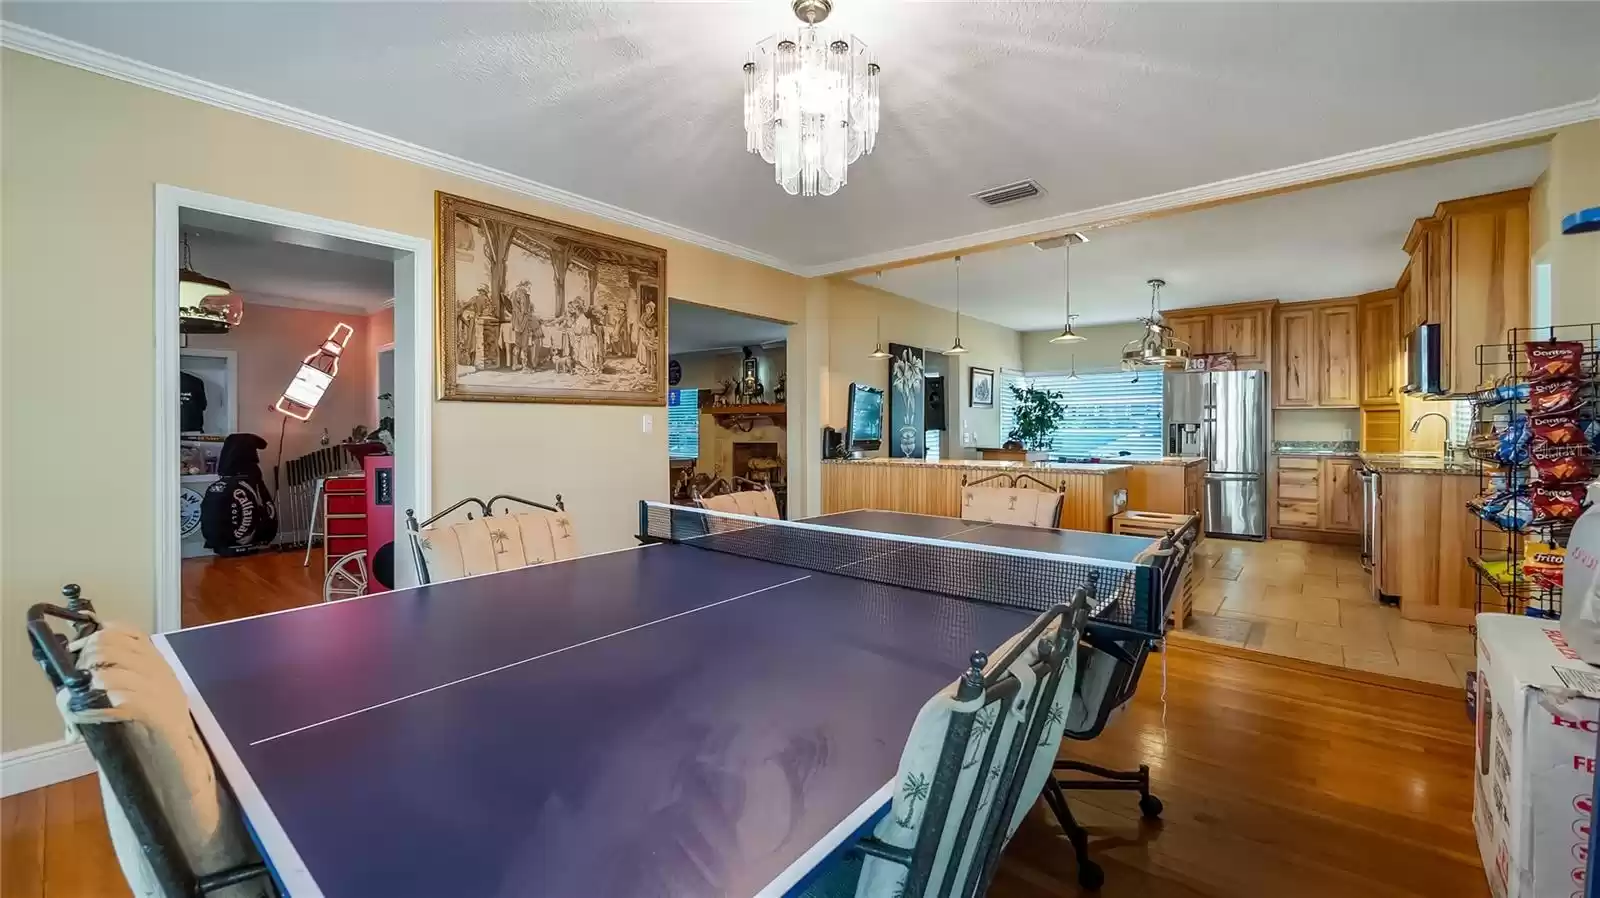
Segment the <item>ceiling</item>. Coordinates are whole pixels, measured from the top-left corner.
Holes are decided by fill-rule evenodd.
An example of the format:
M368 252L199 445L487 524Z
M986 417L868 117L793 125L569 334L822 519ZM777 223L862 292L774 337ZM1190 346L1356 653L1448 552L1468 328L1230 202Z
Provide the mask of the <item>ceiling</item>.
M744 151L740 67L751 44L793 21L787 2L625 3L582 2L355 4L347 3L13 2L0 9L7 21L437 151L600 203L806 273L846 270L869 259L986 232L1581 103L1578 116L1600 115L1600 59L1592 51L1600 20L1598 3L1061 3L840 0L830 24L853 31L872 45L882 66L883 121L875 153L852 166L849 185L834 197L790 198L772 183L771 167ZM1027 176L1039 180L1046 195L1000 209L981 206L970 193ZM166 90L183 80L158 75Z
M1079 325L1129 321L1148 313L1150 277L1168 281L1160 296L1164 309L1273 298L1293 302L1359 294L1392 286L1408 262L1402 245L1414 219L1431 215L1437 202L1531 185L1546 166L1546 147L1538 145L1359 179L1088 232L1089 242L1071 249L1072 306ZM1019 330L1059 330L1063 323L1063 261L1061 249L1043 251L1025 244L963 257L961 267L962 313ZM941 308L955 308L954 263L945 260L883 272L883 289ZM876 285L873 274L855 280Z
M668 311L668 352L673 354L721 349L733 349L785 341L787 337L787 325L677 300L670 299Z
M189 236L192 266L202 274L224 280L249 303L363 314L371 314L393 304L393 264L390 260L286 242L293 235L280 235L278 240L215 229L224 216L206 216L205 227L197 223L195 214L185 210L181 219L182 231Z

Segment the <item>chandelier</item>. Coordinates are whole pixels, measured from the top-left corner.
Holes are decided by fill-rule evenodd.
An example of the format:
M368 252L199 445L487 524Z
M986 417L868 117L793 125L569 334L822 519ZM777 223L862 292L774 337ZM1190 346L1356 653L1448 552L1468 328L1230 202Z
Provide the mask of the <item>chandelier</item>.
M775 166L775 180L789 195L831 195L846 184L849 164L872 152L879 123L878 67L865 43L849 34L833 33L817 26L831 13L832 0L793 0L792 9L803 24L796 33L779 33L758 43L745 63L744 118L748 150Z
M1165 281L1157 277L1146 282L1151 288L1151 310L1149 318L1139 319L1145 326L1145 334L1138 340L1131 341L1122 348L1121 366L1124 371L1140 367L1186 368L1190 355L1190 346L1185 342L1174 338L1171 328L1162 321L1159 310L1159 289L1165 286Z

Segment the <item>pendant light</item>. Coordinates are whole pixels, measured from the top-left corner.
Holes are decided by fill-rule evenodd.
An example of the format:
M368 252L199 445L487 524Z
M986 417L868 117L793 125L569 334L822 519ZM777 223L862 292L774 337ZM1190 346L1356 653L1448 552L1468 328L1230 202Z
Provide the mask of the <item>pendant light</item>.
M1054 344L1073 344L1083 342L1087 339L1075 333L1071 322L1078 316L1071 313L1070 296L1070 247L1075 243L1086 242L1086 238L1080 233L1070 233L1060 238L1064 273L1064 299L1065 307L1063 332L1048 341Z
M877 359L888 359L892 355L885 350L881 338L881 310L876 319L876 339L874 351L870 354L870 358ZM882 271L876 271L877 287L881 292Z
M1131 341L1123 347L1122 360L1124 370L1137 367L1186 368L1191 352L1189 344L1174 337L1171 328L1162 321L1159 309L1159 290L1166 285L1163 279L1153 278L1146 282L1151 288L1151 311L1149 317L1141 320L1147 326L1143 339Z
M955 270L956 302L955 315L955 339L951 348L946 350L946 354L966 354L969 350L962 345L960 334L960 275L961 255L954 256Z
M1079 376L1076 371L1075 362L1075 353L1071 355L1070 372L1064 380L1071 381L1079 379Z
M179 294L180 307L192 309L199 306L207 296L225 295L232 292L232 288L227 282L200 274L192 268L190 243L187 234L181 234L181 262L179 274L180 289Z

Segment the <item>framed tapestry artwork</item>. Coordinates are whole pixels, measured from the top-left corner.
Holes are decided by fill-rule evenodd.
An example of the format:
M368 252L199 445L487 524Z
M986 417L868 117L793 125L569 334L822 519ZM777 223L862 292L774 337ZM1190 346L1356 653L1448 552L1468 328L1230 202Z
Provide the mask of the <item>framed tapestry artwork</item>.
M437 295L436 302L440 398L466 400L664 405L666 392L666 254L664 250L440 192L436 194Z
M992 408L994 404L994 378L995 374L993 370L974 366L969 369L969 406L976 408Z

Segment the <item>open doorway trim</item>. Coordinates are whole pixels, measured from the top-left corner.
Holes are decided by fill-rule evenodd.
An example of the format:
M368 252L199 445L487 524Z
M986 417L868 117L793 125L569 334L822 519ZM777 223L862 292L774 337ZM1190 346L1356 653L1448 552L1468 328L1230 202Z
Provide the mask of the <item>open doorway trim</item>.
M178 447L179 320L178 271L181 209L205 211L395 249L395 346L409 348L409 353L396 352L396 384L408 383L410 390L396 390L396 417L405 423L397 434L397 454L405 453L411 471L397 483L396 506L415 508L420 518L431 514L431 417L434 381L433 251L432 240L382 230L157 183L154 196L155 416L153 531L155 548L155 629L159 632L181 628L182 589L178 521L179 478ZM397 579L410 580L397 569Z

